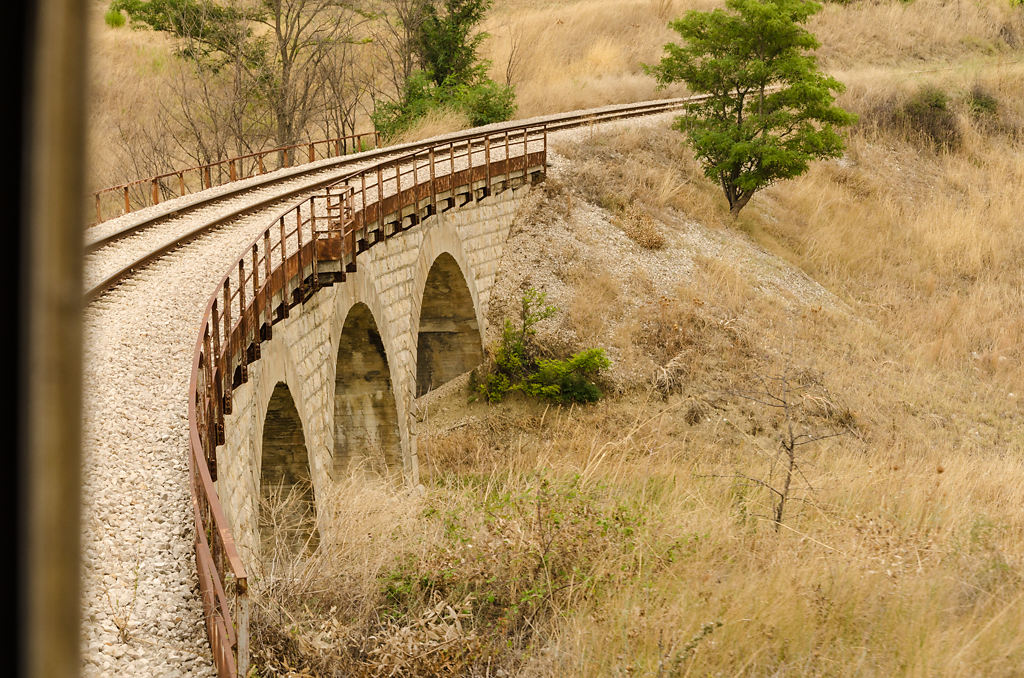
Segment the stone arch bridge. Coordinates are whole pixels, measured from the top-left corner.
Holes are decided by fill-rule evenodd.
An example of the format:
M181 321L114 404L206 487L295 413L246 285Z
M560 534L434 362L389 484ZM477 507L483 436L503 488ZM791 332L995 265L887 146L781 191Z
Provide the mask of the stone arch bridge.
M483 339L490 291L516 208L529 188L527 184L466 201L463 206L425 218L419 225L362 252L357 270L347 274L344 283L319 288L273 327L272 337L260 343L260 359L248 364L246 381L233 389L231 413L224 416L224 442L216 456L217 489L243 562L251 566L258 556L259 497L311 483L313 497L327 496L333 483L358 470L404 476L409 483L418 481L416 442L410 414L413 399L477 366L483 359Z
M419 481L411 408L414 398L481 363L491 288L518 205L546 171L547 125L540 123L457 137L353 173L288 211L258 237L210 298L196 345L189 396L190 472L196 527L196 558L213 656L221 675L246 675L248 660L248 572L260 561L260 498L270 493L300 489L314 506L343 476L362 471L399 475L412 484ZM329 528L330 520L320 520L320 536Z

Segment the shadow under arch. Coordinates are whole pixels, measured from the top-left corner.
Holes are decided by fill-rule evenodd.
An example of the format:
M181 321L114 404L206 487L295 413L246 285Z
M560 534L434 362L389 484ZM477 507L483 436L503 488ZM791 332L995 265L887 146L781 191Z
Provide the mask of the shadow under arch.
M482 340L471 293L460 266L451 254L444 252L435 259L428 273L423 291L417 341L416 396L420 396L479 365L483 361Z
M315 499L311 477L309 457L300 417L290 390L284 382L278 382L271 395L264 421L261 450L259 530L263 557L271 556L283 545L286 552L292 553L306 546L315 547L319 539L315 526Z
M386 350L371 309L365 303L355 303L348 312L342 329L337 356L334 399L334 478L341 478L355 466L362 466L385 475L402 471L402 454L398 415Z

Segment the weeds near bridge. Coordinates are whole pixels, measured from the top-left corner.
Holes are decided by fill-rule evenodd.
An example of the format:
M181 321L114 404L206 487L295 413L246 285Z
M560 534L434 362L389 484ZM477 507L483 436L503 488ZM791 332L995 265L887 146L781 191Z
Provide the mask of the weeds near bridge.
M325 499L324 514L332 516L317 551L294 555L273 581L261 580L252 620L254 664L262 676L304 671L317 675L391 676L396 675L455 676L492 674L499 669L513 675L549 635L561 614L585 604L641 571L653 571L673 557L679 545L650 530L641 505L606 484L588 482L578 475L549 474L538 468L510 478L501 474L469 482L452 473L441 482L447 491L397 493L362 477L342 482L337 494Z
M141 556L139 556L135 566L131 592L127 599L122 602L119 597L112 597L110 589L106 589L105 594L111 615L111 619L118 631L118 637L121 642L127 644L133 639L131 628L131 622L137 600L141 563Z
M538 357L539 349L535 341L537 323L553 316L557 311L556 307L546 304L546 294L530 287L522 296L518 323L506 319L500 344L494 353L493 367L484 374L482 383L477 382L475 371L470 386L474 396L480 395L489 403L500 403L508 393L515 391L560 404L596 402L603 395L594 380L601 371L609 367L610 363L603 349L593 348L583 350L566 359L546 359Z

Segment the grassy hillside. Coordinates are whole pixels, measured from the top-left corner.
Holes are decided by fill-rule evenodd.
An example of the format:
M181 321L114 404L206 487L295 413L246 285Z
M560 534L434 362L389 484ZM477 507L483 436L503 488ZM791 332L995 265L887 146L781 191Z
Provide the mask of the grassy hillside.
M601 383L607 396L595 406L560 408L517 397L495 406L470 401L465 377L418 402L422 489L402 489L359 478L340 490L332 511L348 533L310 559L276 564L254 616L254 652L260 675L696 676L701 675L1024 676L1024 225L1019 208L1024 176L1024 9L998 0L967 2L918 1L830 3L812 22L823 66L849 86L840 103L861 115L845 156L759 194L733 223L719 189L705 179L666 119L650 126L587 132L557 145L549 178L518 217L492 302L492 329L514 313L524 288L542 288L560 312L541 323L538 341L553 356L591 346L605 347L614 364ZM659 59L667 18L698 4L652 0L510 1L497 4L487 24L494 77L504 80L511 44L522 46L512 73L523 115L659 96L638 65ZM173 70L164 45L122 33L98 28L96 125L109 130L144 88ZM782 481L780 447L790 425L821 439L800 447L781 529L770 520ZM785 386L791 413L769 405ZM99 157L117 146L93 136Z
M1013 188L1022 184L1021 83L1015 69L984 77L944 71L931 83L947 92L961 141L955 150L936 150L931 139L894 121L891 113L916 93L916 84L850 91L846 101L864 116L844 160L816 165L807 176L758 196L736 224L668 125L581 134L576 142L559 144L549 179L517 221L494 296L491 327L516 314L520 293L529 286L545 290L560 312L542 323L538 340L552 355L602 345L615 362L603 384L608 396L596 406L560 408L519 398L496 405L469 402L465 377L419 402L422 492L403 491L359 481L341 491L336 510L350 530L340 544L294 566L295 577L257 615L264 672L281 671L285 661L321 675L337 669L359 675L682 676L687 675L1018 676L1024 668L1024 466L1022 234L1012 216ZM789 422L814 436L841 434L801 446L782 528L771 522L783 461L778 453ZM970 94L990 93L997 102L995 119L971 117ZM789 421L764 393L779 393L783 377L791 389Z

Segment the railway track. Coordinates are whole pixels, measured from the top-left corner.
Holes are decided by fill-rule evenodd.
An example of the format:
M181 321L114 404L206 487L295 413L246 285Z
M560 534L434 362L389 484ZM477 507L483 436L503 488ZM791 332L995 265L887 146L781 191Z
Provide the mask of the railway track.
M405 155L439 142L435 140L338 158L336 163L300 169L193 196L189 203L160 214L139 213L129 226L115 226L87 247L85 415L83 469L83 675L215 676L193 550L196 536L192 516L196 503L190 491L189 383L198 322L218 282L253 240L300 198L389 157ZM673 111L686 103L675 99L546 117L536 121L547 133ZM473 145L481 130L444 136L451 148L471 148L474 164L484 149ZM382 193L397 191L395 178L383 174ZM490 133L523 124L489 126Z
M464 149L474 136L485 131L497 131L526 121L493 125L466 133L456 133L422 141L333 158L274 172L181 198L172 204L181 206L160 210L153 208L117 219L128 221L127 225L110 229L111 221L93 227L86 234L85 301L91 302L139 270L177 248L202 235L256 211L288 203L294 203L335 182L354 169L395 156L411 153L439 142L455 141L456 151ZM540 118L549 132L666 112L680 108L693 98L630 104Z

